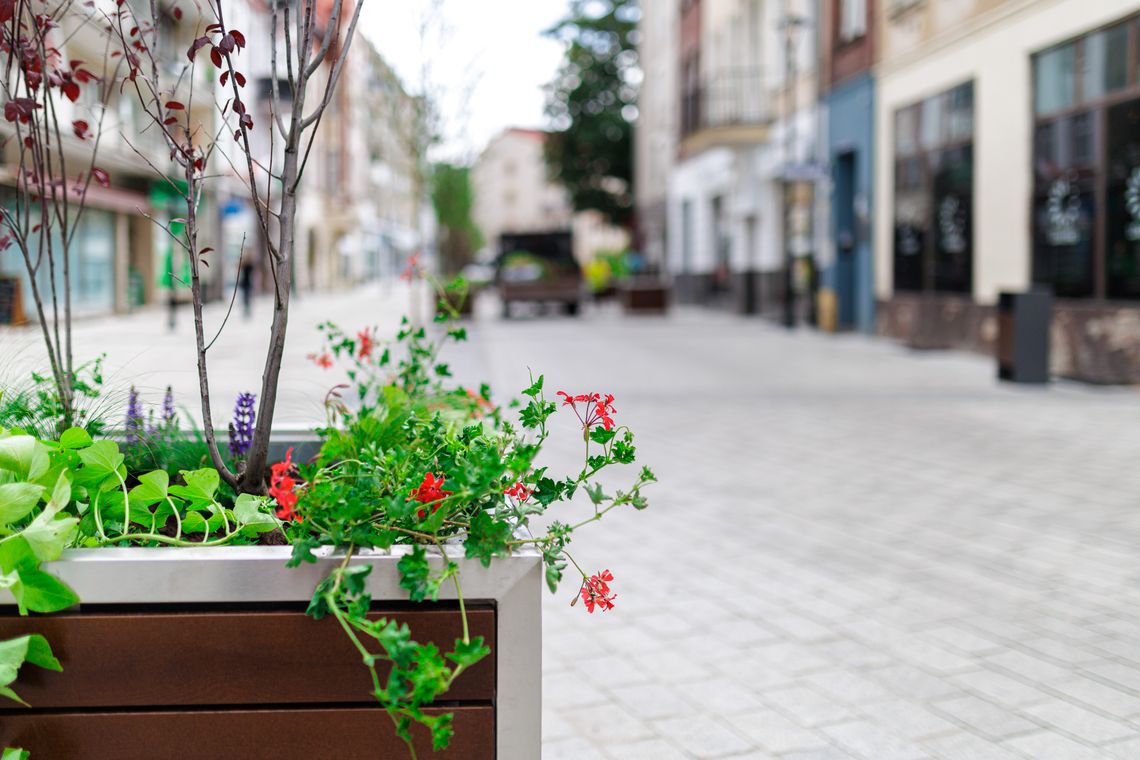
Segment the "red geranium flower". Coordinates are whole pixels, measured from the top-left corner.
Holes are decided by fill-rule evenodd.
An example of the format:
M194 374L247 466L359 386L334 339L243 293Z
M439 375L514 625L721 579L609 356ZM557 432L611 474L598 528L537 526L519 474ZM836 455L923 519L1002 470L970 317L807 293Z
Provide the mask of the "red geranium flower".
M434 515L441 505L442 500L454 492L441 489L445 482L445 478L442 474L437 477L434 473L429 472L424 475L423 482L417 487L411 490L408 501L416 501L422 504L432 504L431 510ZM428 516L426 509L419 509L416 516L421 520Z
M358 358L363 360L371 356L374 346L374 340L369 329L365 329L360 331L357 335L359 341Z
M580 595L588 612L592 614L596 607L604 611L608 611L614 607L613 601L617 595L611 593L608 583L614 580L611 572L607 569L588 577L584 580L580 591Z
M514 499L520 504L526 501L534 491L520 482L522 481L518 481L504 490L504 494Z
M420 268L420 253L418 252L408 258L406 264L405 268L401 274L400 279L406 282L410 282L418 275Z
M333 360L331 356L327 351L319 354L315 353L311 353L307 355L308 359L318 366L324 369L330 369L333 365Z
M272 465L269 493L276 501L278 505L276 512L278 518L287 521L293 519L301 523L302 519L294 510L298 499L295 489L297 482L291 475L295 470L294 465L291 460L293 448L291 446L287 451L285 460Z
M614 396L610 394L601 395L597 393L573 395L560 391L556 394L564 399L563 406L570 406L582 424L584 429L588 430L592 427L601 424L606 430L610 430L614 427L615 423L611 415L615 414L616 410L613 405ZM579 404L583 405L581 410Z

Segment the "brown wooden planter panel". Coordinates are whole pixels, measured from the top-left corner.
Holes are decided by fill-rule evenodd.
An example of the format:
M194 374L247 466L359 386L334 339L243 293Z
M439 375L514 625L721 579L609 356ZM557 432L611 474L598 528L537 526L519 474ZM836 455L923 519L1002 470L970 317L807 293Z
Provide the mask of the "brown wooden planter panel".
M104 613L69 613L40 617L0 616L0 641L33 632L45 635L64 668L62 674L24 666L13 689L34 708L78 708L371 703L371 680L357 652L334 618L315 622L301 612L285 611L220 612ZM489 607L468 610L472 636L483 636L493 653L462 675L446 696L449 701L493 701L495 691L495 611ZM409 625L415 640L434 643L446 652L462 634L461 620L455 609L405 609L388 615ZM9 720L7 705L0 705L0 725Z
M15 746L29 750L34 760L154 760L170 758L201 760L382 760L406 760L410 755L384 711L373 708L335 708L329 709L259 710L226 710L193 712L14 714L0 717L0 747ZM491 760L495 755L493 709L489 706L468 706L445 710L454 714L455 734L447 751L433 754L426 730L414 729L418 757L446 760Z

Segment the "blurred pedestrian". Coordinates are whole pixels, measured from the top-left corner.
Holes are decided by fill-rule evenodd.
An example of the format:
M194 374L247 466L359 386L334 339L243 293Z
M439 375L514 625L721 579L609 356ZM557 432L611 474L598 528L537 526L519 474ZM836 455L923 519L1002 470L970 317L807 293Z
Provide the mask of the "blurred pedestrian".
M241 266L239 274L239 287L242 293L242 303L244 316L248 319L252 313L252 304L254 268L252 262L244 262Z

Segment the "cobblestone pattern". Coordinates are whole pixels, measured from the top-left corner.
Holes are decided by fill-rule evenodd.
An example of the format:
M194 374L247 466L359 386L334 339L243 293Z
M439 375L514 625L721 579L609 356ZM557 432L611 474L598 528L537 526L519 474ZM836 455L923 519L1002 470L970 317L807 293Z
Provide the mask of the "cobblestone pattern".
M582 534L572 548L579 563L614 571L617 609L600 616L569 605L573 582L544 605L544 757L548 760L712 758L779 758L783 760L1033 760L1140 757L1140 397L1133 391L1060 383L1049 389L998 386L991 362L968 353L912 353L883 341L782 331L765 323L683 311L666 320L622 321L593 314L580 321L480 322L465 371L491 373L500 392L523 386L527 365L547 375L548 389L616 393L620 419L639 432L642 459L662 475L647 513L619 515ZM579 453L569 445L555 460L569 470Z

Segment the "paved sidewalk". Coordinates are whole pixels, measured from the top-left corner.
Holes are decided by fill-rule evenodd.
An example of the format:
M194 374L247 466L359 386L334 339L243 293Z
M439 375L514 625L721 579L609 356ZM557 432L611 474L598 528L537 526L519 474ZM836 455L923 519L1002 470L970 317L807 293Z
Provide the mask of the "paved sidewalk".
M614 392L620 420L639 432L641 459L661 475L647 512L617 515L582 533L571 549L590 569L611 568L618 597L614 611L591 616L570 604L572 585L546 600L544 760L716 758L779 758L783 760L967 760L1140 759L1140 393L1059 383L1048 390L998 387L990 360L961 353L911 353L884 341L803 332L791 335L763 322L683 309L664 319L623 320L612 314L587 313L582 319L498 321L492 307L470 326L474 343L452 354L453 369L472 383L488 378L501 398L525 386L529 368L546 375L549 390ZM83 324L76 329L80 352L109 351L109 379L122 392L133 381L158 401L167 382L189 403L196 386L188 320L168 336L161 311ZM352 328L379 322L391 331L408 298L404 290L375 285L353 293L301 298L293 314L279 422L316 421L331 378L303 358L320 344L312 328L326 318ZM228 418L233 396L258 384L265 323L237 320L229 326L213 355L218 422ZM8 376L36 358L35 334L0 332ZM575 465L580 439L564 414L550 465L567 471Z
M592 616L569 604L569 586L545 606L545 760L720 758L911 760L1140 758L1140 393L1060 383L1049 389L998 387L990 360L961 353L913 353L881 340L798 332L715 314L682 311L667 319L621 320L595 315L573 320L485 321L475 325L468 370L493 375L498 392L523 387L528 366L547 375L547 388L615 393L620 419L639 432L642 459L661 475L650 510L603 521L571 547L578 561L615 574L616 609ZM569 430L557 462L572 466L578 445Z

